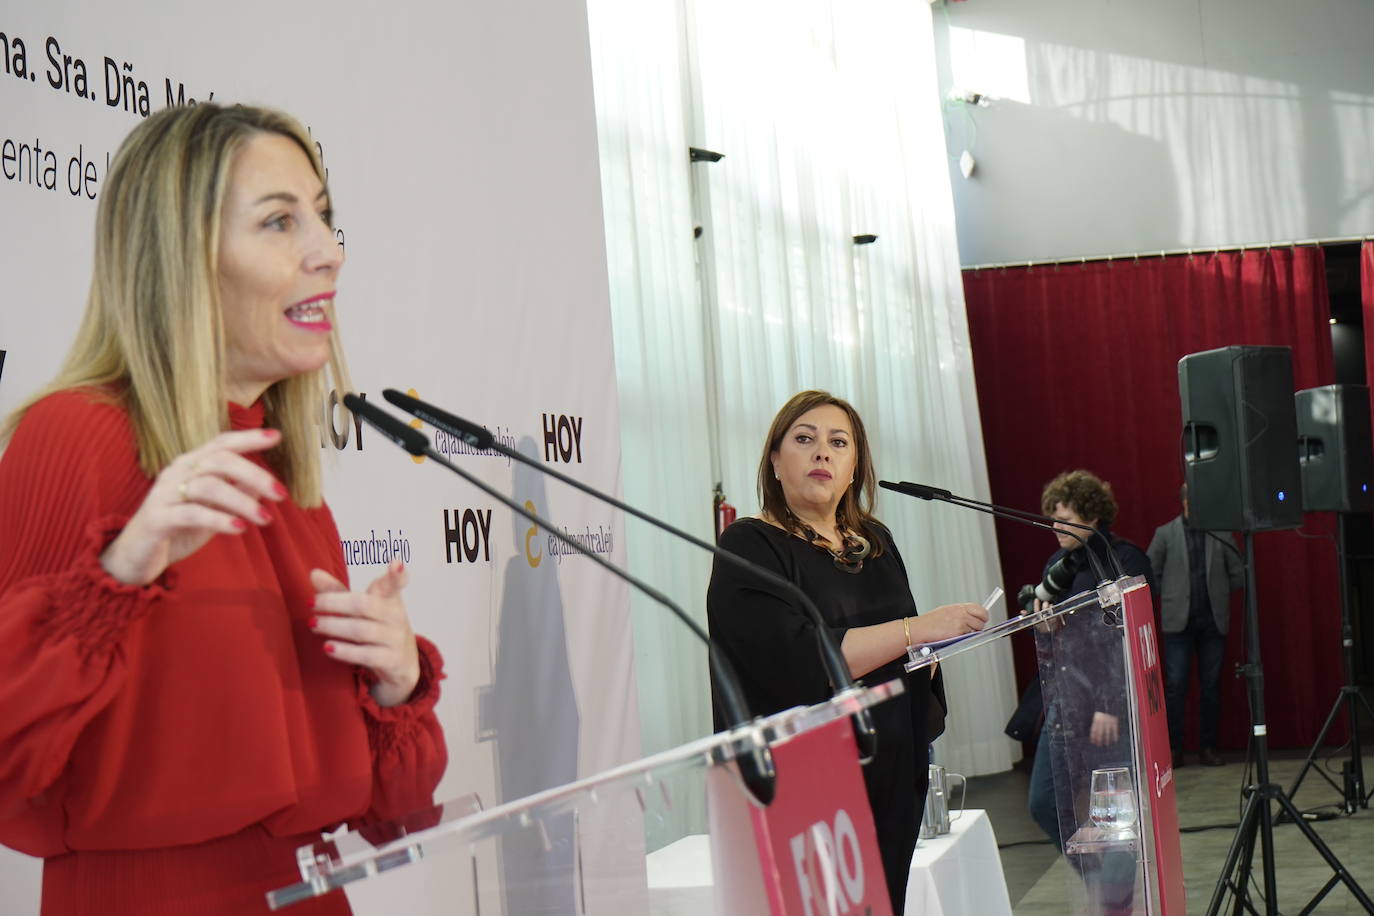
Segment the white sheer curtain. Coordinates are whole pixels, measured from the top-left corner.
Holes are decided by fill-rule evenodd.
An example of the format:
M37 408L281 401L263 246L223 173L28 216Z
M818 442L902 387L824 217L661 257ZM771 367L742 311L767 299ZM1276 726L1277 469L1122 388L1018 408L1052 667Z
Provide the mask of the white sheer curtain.
M801 388L823 387L855 402L870 429L880 476L925 481L984 499L988 490L957 257L935 75L929 6L907 0L813 0L784 6L759 0L589 0L622 419L625 498L696 530L708 531L713 466L742 513L755 511L754 476L767 424L781 402ZM1000 578L992 529L979 515L886 495L877 510L898 537L919 606L983 599ZM952 711L936 757L969 776L1009 768L1017 747L1000 733L1015 701L1010 652L1002 645L955 659L945 666ZM709 729L709 698L700 648L648 608L635 615L646 752L679 742ZM628 542L631 567L701 614L709 563L633 529ZM688 166L688 145L724 152L721 162ZM694 218L704 231L696 246L703 288L698 292L690 231ZM875 244L855 246L854 235L877 234Z
M856 388L877 407L871 426L881 441L877 457L880 473L939 486L986 501L989 493L942 130L929 5L892 0L871 0L848 6L837 37L837 57L846 80L851 142L849 159L856 232L877 234L878 242L858 248L855 309L870 322L871 347ZM918 606L929 608L955 600L982 601L1001 579L993 525L985 515L885 493L878 512L892 522L904 552ZM935 744L938 761L969 776L1006 770L1021 750L1001 732L1016 700L1010 646L1002 642L949 661L944 668L950 708L946 735ZM1006 600L996 608L994 620L1006 616Z
M930 14L927 4L878 0L857 4L826 0L790 5L786 18L767 0L694 0L694 46L701 79L695 124L701 143L727 157L709 168L709 249L716 296L719 449L727 492L751 495L763 434L776 408L797 389L823 388L850 399L866 418L880 475L933 483L963 494L986 497L988 489L958 263L933 61ZM1000 580L992 525L976 514L886 494L877 509L898 538L919 606L928 608L955 601L981 601ZM1015 700L1010 648L999 644L945 665L951 713L936 756L949 767L969 775L1005 770L1019 749L1001 733ZM875 244L855 245L854 235L877 234Z
M752 505L762 438L777 407L800 387L828 387L847 395L862 356L860 318L853 306L853 251L845 131L835 119L843 110L828 19L822 4L793 4L781 18L774 3L695 0L693 42L700 76L694 128L703 146L726 154L721 162L698 169L697 180L706 184L704 255L713 281L720 458L727 492Z
M588 3L622 436L624 499L706 540L712 540L711 496L713 484L704 393L707 387L703 316L697 288L681 57L682 31L677 1L592 0ZM631 599L643 750L646 755L712 732L710 694L705 649L668 610L634 591ZM666 593L705 626L704 597L711 565L710 555L675 540L642 522L626 519L626 541L630 570ZM702 798L677 798L674 815L647 838L651 849L705 827Z

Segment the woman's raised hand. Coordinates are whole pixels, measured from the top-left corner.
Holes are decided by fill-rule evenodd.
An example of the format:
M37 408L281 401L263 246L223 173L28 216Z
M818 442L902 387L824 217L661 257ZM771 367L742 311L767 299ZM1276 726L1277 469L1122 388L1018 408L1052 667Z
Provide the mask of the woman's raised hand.
M100 557L101 566L115 579L129 585L145 585L155 580L172 564L199 550L216 534L239 535L251 525L267 525L272 518L262 501L280 502L288 497L287 489L268 471L243 456L267 450L279 444L282 435L274 429L225 431L202 446L177 457L159 473L143 501L120 534L109 545Z
M339 661L368 668L378 679L371 689L374 700L383 708L407 702L419 681L420 669L417 642L400 594L410 579L402 560L393 560L382 575L361 592L350 592L344 584L323 569L311 570L311 584L316 590L314 608L317 613L311 618L310 627L316 634L326 637L323 650Z

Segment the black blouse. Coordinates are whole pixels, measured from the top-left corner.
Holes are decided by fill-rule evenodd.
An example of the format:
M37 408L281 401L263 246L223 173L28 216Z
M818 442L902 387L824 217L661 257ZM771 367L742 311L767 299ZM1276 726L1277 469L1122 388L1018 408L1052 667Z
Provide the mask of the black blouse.
M793 598L744 570L716 561L706 599L710 633L739 676L751 714L767 715L795 706L823 702L833 693L820 657L815 625ZM900 901L921 818L927 781L927 744L942 732L945 707L939 674L933 681L925 670L906 676L904 655L864 675L862 681L873 686L902 676L906 692L871 709L878 737L877 757L863 769L894 904ZM882 541L882 556L866 559L857 574L836 567L830 554L758 518L744 518L730 526L721 535L720 546L795 583L814 601L838 643L849 628L878 624L917 614L903 562L885 527L875 532ZM716 705L716 729L727 728Z

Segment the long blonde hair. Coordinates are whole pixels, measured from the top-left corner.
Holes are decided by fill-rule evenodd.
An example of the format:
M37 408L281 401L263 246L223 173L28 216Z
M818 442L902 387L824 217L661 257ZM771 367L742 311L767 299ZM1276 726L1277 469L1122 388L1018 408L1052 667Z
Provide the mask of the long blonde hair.
M225 345L217 282L221 214L233 158L249 139L263 133L283 135L299 145L323 183L326 175L309 134L291 116L269 109L209 104L164 109L140 123L122 143L103 186L97 210L94 264L86 311L74 343L55 379L8 417L0 431L0 445L7 441L29 407L54 392L87 388L120 404L129 414L143 471L153 477L177 456L199 446L228 427ZM281 430L284 438L267 457L299 505L316 507L321 501L318 419L323 405L323 369L276 382L263 395L267 424ZM351 390L335 325L329 350L334 384L342 393Z

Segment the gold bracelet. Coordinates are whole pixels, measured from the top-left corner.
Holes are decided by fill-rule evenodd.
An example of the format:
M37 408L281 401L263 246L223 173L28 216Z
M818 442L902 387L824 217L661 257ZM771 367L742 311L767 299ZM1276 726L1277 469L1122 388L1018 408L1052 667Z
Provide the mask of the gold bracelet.
M912 646L911 634L908 617L904 616L902 620L905 638L906 646L909 650Z

